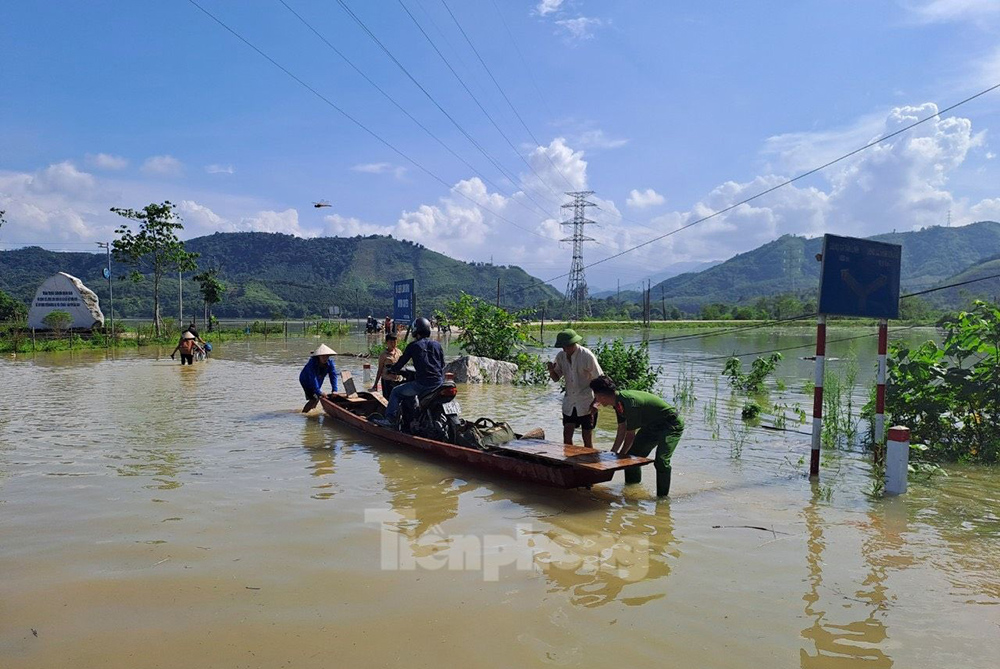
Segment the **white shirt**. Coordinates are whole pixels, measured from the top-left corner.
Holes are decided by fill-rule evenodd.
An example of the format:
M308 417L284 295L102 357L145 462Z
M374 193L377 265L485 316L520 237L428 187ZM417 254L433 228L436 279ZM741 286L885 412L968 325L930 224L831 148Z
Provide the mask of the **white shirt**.
M604 374L594 353L585 347L578 345L576 350L570 358L563 349L557 354L555 360L555 367L561 378L565 381L566 391L562 407L563 415L572 415L574 408L580 417L591 413L591 406L594 400L594 395L589 385L592 380Z

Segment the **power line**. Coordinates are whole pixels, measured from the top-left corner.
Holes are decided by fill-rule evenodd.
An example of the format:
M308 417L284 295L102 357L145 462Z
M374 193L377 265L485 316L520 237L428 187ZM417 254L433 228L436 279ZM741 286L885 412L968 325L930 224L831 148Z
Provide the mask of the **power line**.
M545 106L550 118L554 116L552 109L549 105L546 97L539 86L535 77L528 63L520 49L517 42L504 17L496 1L497 0L491 0L493 5L508 36L514 48L526 70L539 98Z
M511 181L513 185L517 186L517 178L511 171L506 169L499 161L489 154L483 146L457 121L411 73L374 33L353 11L344 0L337 0L338 4L406 76L473 145L498 171ZM523 184L525 195L544 211L544 208L528 192L527 184Z
M521 155L508 136L482 104L424 29L416 18L401 0L397 0L399 4L442 61L479 108L515 154L539 180L540 183L554 193L558 195L554 188L546 182L530 163ZM343 0L337 0L343 5Z
M324 95L279 63L194 0L187 0L193 5L235 37L252 49L269 62L325 103L334 109L362 130L395 153L441 184L447 189L478 206L489 213L517 228L547 240L556 241L535 231L524 227L490 209L459 190L452 190L450 185L443 179L372 130Z
M493 188L519 204L533 213L540 213L544 216L549 216L542 208L532 212L521 200L515 198L481 172L459 154L415 117L394 98L373 80L301 15L284 0L278 0L282 5L312 32L328 47L342 59L382 95L428 135Z
M499 83L460 23L445 0L440 1L465 39L471 49L503 98L536 146L542 147L542 145L532 132ZM571 190L575 187L557 165L556 165L547 152L545 152L545 156L550 164L560 175Z
M926 122L1000 88L1000 82L980 91L935 113L918 120L825 163L759 192L736 203L695 220L676 229L586 265L585 269L610 261L656 242L701 223L712 219L819 172L827 168L884 142ZM568 276L568 272L550 279L540 282L549 283Z

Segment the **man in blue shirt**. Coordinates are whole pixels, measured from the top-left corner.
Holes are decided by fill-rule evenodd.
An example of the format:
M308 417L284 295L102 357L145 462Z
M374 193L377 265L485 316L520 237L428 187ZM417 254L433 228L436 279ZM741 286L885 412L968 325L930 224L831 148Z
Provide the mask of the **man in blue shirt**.
M417 318L412 325L412 333L416 339L407 345L400 360L389 368L390 373L398 374L408 362L412 361L416 372L414 381L401 384L393 389L389 398L384 421L378 421L384 426L395 426L397 421L399 406L403 398L415 396L436 389L444 383L444 352L439 342L430 339L431 329L430 322L425 318Z
M302 412L307 412L312 409L322 393L322 386L327 376L329 376L334 393L338 390L337 373L331 356L335 355L335 351L322 343L316 350L312 352L309 360L300 372L299 381L307 398L307 403Z

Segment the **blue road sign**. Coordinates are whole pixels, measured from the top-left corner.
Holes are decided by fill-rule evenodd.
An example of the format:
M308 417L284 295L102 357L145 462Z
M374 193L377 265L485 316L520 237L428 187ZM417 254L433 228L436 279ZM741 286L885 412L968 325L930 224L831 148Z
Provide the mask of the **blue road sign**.
M393 318L394 321L400 323L410 323L415 317L414 310L415 298L414 279L394 281Z
M820 286L819 312L825 314L892 319L899 317L901 246L893 244L827 234L824 237Z

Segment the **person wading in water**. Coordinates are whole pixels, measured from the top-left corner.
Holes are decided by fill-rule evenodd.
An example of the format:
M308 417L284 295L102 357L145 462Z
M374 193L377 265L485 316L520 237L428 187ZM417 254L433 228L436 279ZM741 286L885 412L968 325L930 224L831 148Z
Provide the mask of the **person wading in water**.
M611 406L615 409L618 421L618 430L612 450L620 456L630 455L646 457L656 448L654 463L656 474L656 489L658 498L669 495L671 480L671 458L684 429L683 421L675 409L661 398L651 393L634 390L618 390L614 382L608 376L602 376L591 382L590 386L594 393L596 405ZM632 466L624 469L626 484L641 483L641 466Z
M579 344L583 338L571 329L566 329L557 334L555 346L562 349L556 356L554 361L547 363L550 378L554 381L565 380L565 394L562 404L562 419L564 431L563 444L572 444L575 430L578 425L581 429L584 447L593 448L593 431L596 425L597 411L593 406L594 394L590 387L590 382L604 374L594 353Z
M197 343L197 336L186 330L182 335L178 344L170 355L173 360L175 355L180 350L181 356L181 364L193 365L195 351L200 351L204 353L204 349Z

